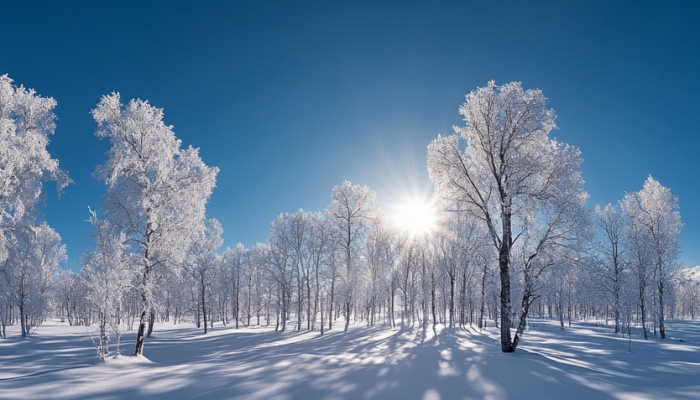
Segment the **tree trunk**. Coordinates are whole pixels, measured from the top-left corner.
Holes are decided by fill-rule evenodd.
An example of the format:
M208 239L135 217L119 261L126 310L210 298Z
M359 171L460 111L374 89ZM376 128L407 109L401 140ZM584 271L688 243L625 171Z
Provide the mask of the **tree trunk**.
M485 261L484 266L482 278L481 293L480 315L479 318L479 326L480 330L484 328L485 326L484 316L485 298L485 287L487 268L487 264Z
M134 355L138 356L143 354L144 343L145 335L146 316L147 312L144 308L140 315L139 327L137 333L135 350ZM145 294L142 296L145 297Z
M137 333L134 355L138 356L143 355L143 351L145 342L146 324L146 316L148 312L149 305L148 292L147 288L150 280L150 274L152 270L152 266L149 261L150 232L146 234L146 250L144 256L144 264L145 262L142 278L141 304L142 310L140 315L139 326ZM147 222L148 229L150 230L150 218ZM152 331L152 328L148 329Z
M532 303L536 298L532 296L532 294L527 291L523 296L521 306L521 313L519 322L514 339L512 344L513 352L518 344L519 340L522 335L527 324L527 319L530 307Z
M644 295L645 290L645 285L640 280L639 294L640 304L639 304L641 316L641 320L643 332L644 339L648 339L648 337L646 329L646 317Z
M302 328L303 292L303 283L301 277L301 268L304 268L297 265L297 293L298 297L297 312L297 331L300 332Z
M205 289L204 274L203 270L200 274L200 286L201 290L200 294L201 306L203 318L204 331L202 332L207 335L207 313L205 301Z
M349 327L352 301L350 297L346 302L346 308L345 323L344 332L347 332Z
M432 311L432 315L433 321L432 328L435 336L437 336L436 326L437 322L437 317L436 290L436 285L435 280L434 271L431 271L431 289Z
M320 302L320 315L321 319L320 324L320 334L323 335L324 333L324 320L323 301L323 297L321 296L319 300Z
M449 327L454 329L455 304L454 300L455 278L455 271L448 272L450 283L450 292L449 315Z
M240 271L237 270L236 274L235 291L235 325L236 329L239 329L239 324L240 314L239 316L240 308L239 302L240 296ZM241 266L237 266L238 269ZM250 292L250 288L249 286L249 290Z
M330 296L329 307L328 330L331 330L332 328L333 314L334 294L335 274L333 270L333 276L331 280L331 287Z
M154 309L152 308L149 315L149 322L148 326L147 333L146 337L150 338L152 334L154 326L155 320L155 316L156 314Z
M23 295L21 300L20 298L19 308L20 312L21 334L22 338L25 338L28 332L28 330L25 317L25 311Z
M499 263L501 286L500 300L501 306L501 324L500 335L502 352L514 352L518 343L511 340L511 288L509 268L510 264L510 255L512 243L511 208L511 202L506 193L500 188L501 203L502 205L502 234L500 240L499 259Z
M658 285L659 297L659 325L660 339L665 339L666 335L665 335L664 306L664 285L663 276L660 276Z
M508 234L504 233L501 248L499 254L499 262L501 286L500 298L501 312L501 324L500 335L502 352L515 352L515 347L512 342L510 329L511 323L510 319L511 309L511 289L509 269L510 253L510 229L507 229ZM503 224L510 228L510 217L504 219Z

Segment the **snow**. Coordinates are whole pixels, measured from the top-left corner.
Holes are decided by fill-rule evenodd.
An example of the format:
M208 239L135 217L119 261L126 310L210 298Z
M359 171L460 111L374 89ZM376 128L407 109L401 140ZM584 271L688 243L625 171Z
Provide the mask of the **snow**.
M700 282L700 265L697 266L693 267L685 269L686 270L681 270L685 278Z
M514 354L501 353L497 329L490 327L484 331L439 329L436 337L429 328L424 340L420 330L397 331L384 327L351 326L348 332L331 331L320 337L318 332L276 332L268 328L239 329L217 326L205 336L191 324L159 324L145 346L145 358L124 355L99 364L92 340L85 327L71 327L57 320L46 323L25 340L19 339L17 327L10 327L7 340L0 340L0 398L106 399L117 398L164 398L316 399L700 399L700 321L668 321L668 340L643 340L634 332L632 341L614 334L611 327L579 322L561 332L555 322L532 320L521 345ZM129 355L133 350L135 335L133 331L123 335L122 352Z

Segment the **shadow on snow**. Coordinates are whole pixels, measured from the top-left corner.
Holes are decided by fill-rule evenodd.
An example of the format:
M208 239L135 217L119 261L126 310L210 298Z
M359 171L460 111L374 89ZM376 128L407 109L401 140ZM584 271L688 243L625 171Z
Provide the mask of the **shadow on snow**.
M483 332L441 329L436 337L429 329L425 338L419 330L396 331L382 327L352 327L348 333L331 331L322 336L317 332L275 332L268 329L248 329L218 328L205 335L190 325L159 325L144 349L148 360L127 356L98 365L90 337L75 327L64 332L57 328L28 340L9 339L0 343L0 398L120 398L124 397L181 398L302 399L553 399L700 398L700 350L698 337L700 323L696 321L671 321L669 335L685 338L683 342L633 339L630 353L628 339L614 335L609 327L580 324L563 331L546 321L529 330L516 354L501 353L496 330L492 328ZM134 333L130 332L123 336L122 352L128 354L133 349Z

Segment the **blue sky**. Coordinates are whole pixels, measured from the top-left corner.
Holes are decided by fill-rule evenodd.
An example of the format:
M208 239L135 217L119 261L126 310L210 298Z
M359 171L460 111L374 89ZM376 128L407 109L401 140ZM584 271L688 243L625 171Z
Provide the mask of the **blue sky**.
M486 2L292 2L178 1L71 2L10 1L2 3L0 17L0 73L57 101L57 130L48 149L75 181L58 200L51 187L45 209L46 220L63 236L71 260L65 266L76 269L80 255L90 244L87 206L100 207L105 188L90 176L97 165L105 162L108 143L93 137L96 126L89 113L103 95L118 90L124 99L141 98L165 110L165 118L185 145L200 147L204 162L222 169L207 214L222 221L226 246L240 241L247 246L266 239L271 218L299 209L322 210L329 204L331 188L346 179L372 187L387 214L405 196L431 193L425 165L425 146L438 134L448 134L462 122L457 111L467 93L493 79L499 84L517 80L526 88L541 88L559 117L555 138L582 148L583 172L591 206L617 201L627 192L640 190L649 173L679 197L683 222L681 262L700 265L700 191L696 155L700 149L700 2L587 1L545 2L490 1Z

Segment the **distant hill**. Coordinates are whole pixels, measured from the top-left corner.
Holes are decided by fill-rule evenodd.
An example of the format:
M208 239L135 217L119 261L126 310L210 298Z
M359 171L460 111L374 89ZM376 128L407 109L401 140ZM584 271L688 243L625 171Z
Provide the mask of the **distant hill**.
M679 271L682 275L684 277L695 281L700 282L700 265L698 265L698 266L686 268Z

